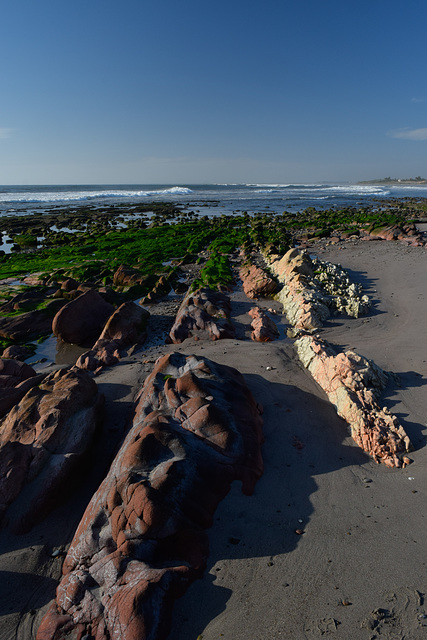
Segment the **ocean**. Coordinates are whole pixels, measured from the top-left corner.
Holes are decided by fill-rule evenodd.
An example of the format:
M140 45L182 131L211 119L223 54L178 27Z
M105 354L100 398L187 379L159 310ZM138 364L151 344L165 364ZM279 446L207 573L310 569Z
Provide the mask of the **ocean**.
M52 212L66 208L77 208L83 206L98 207L114 205L123 205L130 206L145 202L158 201L174 202L188 209L198 209L202 214L215 215L240 211L251 213L266 211L277 213L301 211L308 207L324 208L350 206L365 206L392 198L427 198L427 185L383 185L349 183L289 184L255 184L157 185L76 185L0 186L0 215L22 215L34 212L47 211Z

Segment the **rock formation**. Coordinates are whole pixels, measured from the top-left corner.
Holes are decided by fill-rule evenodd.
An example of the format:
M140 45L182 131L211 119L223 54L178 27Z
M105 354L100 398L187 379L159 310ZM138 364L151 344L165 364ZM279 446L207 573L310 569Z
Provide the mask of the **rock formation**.
M50 374L37 386L33 386L0 423L0 518L25 487L27 491L25 503L19 510L19 519L12 523L16 531L28 530L52 505L54 499L71 480L71 476L91 442L96 428L102 416L103 398L98 392L96 384L85 371L63 369Z
M229 318L231 312L231 308L229 296L219 291L215 291L205 288L197 291L188 293L184 299L178 311L175 322L170 332L170 338L172 343L180 343L190 336L195 335L202 337L207 337L213 340L225 338L232 338L235 334L235 330Z
M349 423L353 440L377 462L382 462L391 467L400 467L406 463L402 459L411 448L410 440L397 418L385 408L381 408L378 402L380 393L387 383L386 374L371 361L352 351L336 353L326 341L318 337L305 336L294 341L300 359L316 381L323 389L341 417Z
M99 338L90 351L82 354L77 361L76 366L85 369L94 370L103 366L110 366L116 363L120 358L120 351L134 344L142 343L146 338L146 324L149 316L149 312L132 302L125 302L110 316Z
M0 361L0 418L4 417L11 409L11 408L21 400L30 388L40 383L45 376L41 374L37 375L33 368L24 363L14 359L2 359Z
M253 264L243 264L239 270L239 276L242 281L242 286L245 293L249 298L254 299L260 297L272 296L277 291L277 284L263 269Z
M158 360L151 375L147 379L136 403L133 424L104 481L88 506L71 544L63 566L63 577L57 589L56 599L43 619L36 640L58 640L87 637L103 640L161 640L167 637L172 603L204 569L208 551L208 543L204 529L210 526L217 505L227 493L233 480L241 479L245 494L252 493L256 481L262 473L260 411L238 370L196 357L173 353Z
M258 342L268 342L277 339L280 335L277 327L273 320L263 311L258 307L252 307L248 313L252 319L251 326L252 328L251 339Z
M80 345L84 345L92 342L97 339L102 330L107 319L113 313L114 308L110 303L106 302L96 290L89 289L76 298L63 306L53 319L52 328L53 333L64 342Z

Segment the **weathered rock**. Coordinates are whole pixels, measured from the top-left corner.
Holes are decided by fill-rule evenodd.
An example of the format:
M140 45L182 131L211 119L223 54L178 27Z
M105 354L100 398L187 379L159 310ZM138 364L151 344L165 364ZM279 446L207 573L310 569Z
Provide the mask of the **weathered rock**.
M124 265L120 265L116 271L113 276L113 284L116 286L126 286L134 284L140 284L144 282L145 278L140 272L135 269L128 267Z
M66 278L68 279L63 280L61 284L61 290L68 292L74 291L78 288L79 284L75 279L71 278Z
M221 292L212 290L205 288L194 292L190 292L184 299L178 311L175 322L170 332L170 338L173 343L180 343L190 336L195 335L202 337L207 337L213 340L235 337L235 330L230 320L231 306L229 296Z
M407 223L401 227L397 225L392 225L370 229L368 238L379 238L388 241L399 241L409 245L410 246L424 246L423 234L416 227L414 223Z
M39 385L31 388L0 423L0 517L26 486L27 499L14 519L13 526L18 531L28 530L52 507L54 500L71 480L71 475L75 470L92 440L96 428L102 416L103 398L98 392L96 385L86 372L73 370L60 370L48 375Z
M99 338L91 350L83 354L77 361L76 366L85 369L94 370L104 366L110 366L116 363L120 358L120 351L134 344L139 344L144 342L146 338L146 324L149 316L149 312L132 302L125 302L110 316Z
M245 265L239 269L239 275L242 281L242 286L245 293L249 298L254 299L260 297L265 297L273 295L277 289L277 284L265 271L256 265L251 264L247 266Z
M19 361L23 361L30 357L34 352L30 347L23 345L11 345L5 348L2 354L2 358L10 359L14 359Z
M13 317L0 317L0 337L11 338L9 339L20 341L28 340L41 335L47 335L51 333L52 321L52 315L45 309L32 311Z
M204 570L208 551L208 543L204 528L210 526L217 505L227 493L233 479L242 479L244 493L250 494L262 472L260 411L240 374L234 369L192 356L175 353L161 358L146 381L136 404L133 425L111 467L110 471L89 505L77 530L63 565L63 577L57 589L56 599L43 619L36 640L60 640L88 636L101 640L164 640L168 634L172 604Z
M81 345L90 343L97 339L107 319L114 312L114 307L103 299L101 295L93 289L89 289L76 298L63 306L53 319L52 328L53 333L64 342Z
M26 364L15 359L0 359L0 419L10 411L12 407L20 401L31 387L36 385L42 380L44 376L37 376L33 368Z
M300 359L316 381L324 390L340 416L349 423L353 440L377 462L382 462L391 467L402 467L402 456L411 449L410 440L397 418L385 408L381 408L378 402L379 396L386 383L386 375L376 364L353 351L336 353L328 343L318 337L305 336L295 341Z
M280 336L279 331L274 321L263 311L257 307L252 307L248 313L252 319L251 326L252 328L251 339L258 342L267 342L275 340Z

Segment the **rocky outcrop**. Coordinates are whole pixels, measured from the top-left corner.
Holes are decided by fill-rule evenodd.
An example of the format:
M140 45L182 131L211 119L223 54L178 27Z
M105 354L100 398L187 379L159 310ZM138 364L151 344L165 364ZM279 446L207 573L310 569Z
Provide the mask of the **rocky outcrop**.
M76 366L83 369L94 370L104 366L110 366L116 363L120 358L120 352L131 345L143 343L146 338L146 326L149 312L132 302L126 302L121 305L109 318L99 338L91 350L82 355L77 361Z
M30 388L40 383L45 376L41 374L37 375L33 368L26 364L15 359L2 359L0 361L0 418L4 417L12 408L16 404L21 400Z
M244 493L250 494L262 472L260 411L238 371L200 358L174 353L160 359L146 382L136 403L133 425L101 486L90 503L76 532L63 565L63 577L57 589L56 598L42 622L36 640L92 637L101 640L164 640L168 633L172 603L204 569L208 552L208 543L204 529L210 526L217 505L227 493L233 480L242 479Z
M19 361L23 361L30 357L34 353L33 349L25 345L11 345L5 348L2 354L1 358L14 359Z
M226 338L233 338L235 334L235 330L230 320L231 306L229 296L219 291L215 291L205 288L197 291L188 293L184 299L178 311L175 322L170 332L170 340L174 343L180 343L187 338L194 335L200 338L206 338L214 340Z
M33 386L10 411L0 424L0 518L8 507L26 487L25 505L21 507L18 515L14 515L13 527L19 531L27 530L51 508L54 500L72 479L72 475L92 440L96 427L102 418L103 397L98 393L96 385L87 373L77 370L59 370L49 375L37 386Z
M424 246L425 244L422 233L417 229L415 223L407 223L401 226L395 225L391 225L380 227L370 229L368 235L363 238L367 240L372 239L380 239L388 241L399 241L410 246Z
M307 252L301 252L296 249L291 249L281 258L273 259L270 266L283 286L276 298L282 303L290 324L298 331L314 332L322 326L324 321L330 317L331 313L344 313L352 317L358 317L367 311L370 305L368 296L362 295L361 284L352 283L346 272L342 267L316 259L312 260Z
M64 304L64 300L53 300L43 309L30 311L16 316L6 317L0 317L0 337L10 338L11 340L22 341L29 340L41 336L49 335L52 331L52 318Z
M351 350L338 353L325 341L317 337L305 336L296 340L295 344L301 361L325 392L341 417L349 424L353 440L377 462L382 462L391 467L400 467L405 465L404 456L412 448L409 438L395 416L379 405L379 397L387 381L386 374L371 361Z
M73 300L64 305L53 319L52 328L53 333L64 342L80 345L86 345L93 342L97 339L103 328L108 317L113 313L114 309L113 305L105 301L99 293L95 290L89 289Z
M242 281L242 286L245 293L249 298L253 299L261 297L265 297L273 295L277 290L277 284L266 272L266 271L253 264L245 264L239 268L239 276Z
M252 307L248 313L252 319L251 326L252 330L251 339L258 342L267 342L275 340L280 336L279 331L274 321L263 311L258 307Z

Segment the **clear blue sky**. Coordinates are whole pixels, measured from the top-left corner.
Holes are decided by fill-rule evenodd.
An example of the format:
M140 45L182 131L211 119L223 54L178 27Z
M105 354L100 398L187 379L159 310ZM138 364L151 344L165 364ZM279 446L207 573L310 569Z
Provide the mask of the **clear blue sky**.
M0 184L155 183L352 181L386 176L407 177L427 174L426 0L257 0L197 0L72 0L16 0L2 3L0 49Z

